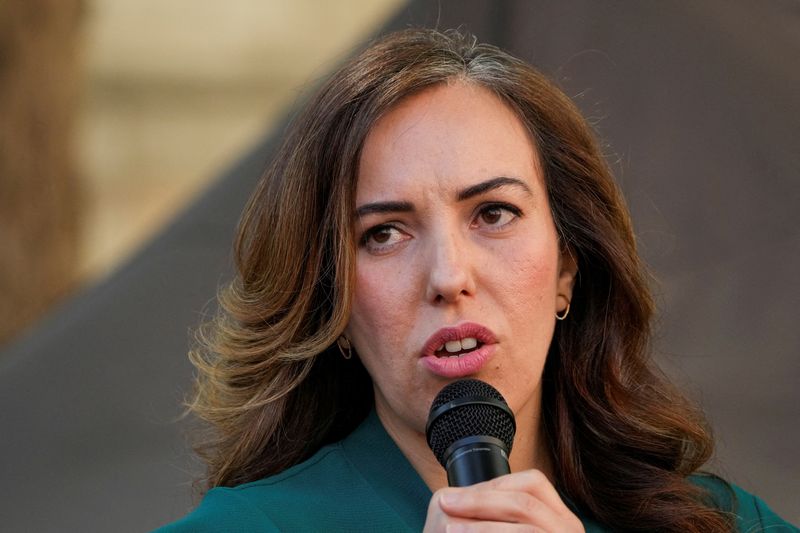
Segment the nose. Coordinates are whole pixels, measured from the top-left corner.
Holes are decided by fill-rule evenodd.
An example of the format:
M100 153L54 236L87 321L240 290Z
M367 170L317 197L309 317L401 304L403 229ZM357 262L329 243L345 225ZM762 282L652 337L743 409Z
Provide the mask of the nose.
M472 258L467 245L454 234L446 234L433 241L428 256L428 279L426 293L427 301L437 304L457 302L460 298L473 295L475 291L475 285Z

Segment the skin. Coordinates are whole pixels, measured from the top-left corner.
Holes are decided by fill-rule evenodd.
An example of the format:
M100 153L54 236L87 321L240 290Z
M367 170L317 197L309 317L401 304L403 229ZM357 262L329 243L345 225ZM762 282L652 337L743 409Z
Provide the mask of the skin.
M366 139L361 156L356 194L358 249L356 263L356 284L350 320L345 332L373 380L377 413L385 428L434 493L429 509L426 529L433 531L465 526L498 528L498 523L536 525L543 530L580 530L580 524L563 504L546 476L552 470L540 423L542 371L555 326L555 314L566 309L571 297L577 266L560 244L548 203L538 155L526 129L511 109L487 89L460 80L426 89L401 101L377 122ZM436 375L421 363L422 346L439 328L474 322L489 328L498 339L492 357L473 377L489 382L501 392L516 415L517 434L510 459L512 475L464 489L447 489L446 474L426 444L424 430L430 404L439 390L451 380ZM464 194L479 183L486 186L483 192Z

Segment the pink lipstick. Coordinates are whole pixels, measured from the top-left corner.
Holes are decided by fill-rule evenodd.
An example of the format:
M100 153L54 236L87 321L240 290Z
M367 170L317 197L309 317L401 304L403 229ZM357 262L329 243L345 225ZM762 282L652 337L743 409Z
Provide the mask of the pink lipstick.
M465 377L479 372L491 358L494 353L497 341L495 335L486 327L473 323L464 323L454 327L443 328L434 333L425 344L421 353L421 363L431 372L444 378L456 378Z

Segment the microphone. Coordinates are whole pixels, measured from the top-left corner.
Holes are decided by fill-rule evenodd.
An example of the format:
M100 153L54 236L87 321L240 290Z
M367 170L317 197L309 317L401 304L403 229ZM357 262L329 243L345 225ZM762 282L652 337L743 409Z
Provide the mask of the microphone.
M462 379L449 384L442 389L433 401L426 426L427 442L437 459L446 469L449 486L467 486L510 473L508 457L512 447L516 428L514 416L501 394L491 385L477 379Z

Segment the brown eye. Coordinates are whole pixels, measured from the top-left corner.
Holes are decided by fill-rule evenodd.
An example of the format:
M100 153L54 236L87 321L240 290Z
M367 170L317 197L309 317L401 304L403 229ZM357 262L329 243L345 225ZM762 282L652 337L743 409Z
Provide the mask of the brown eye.
M503 213L502 209L498 207L491 207L484 210L480 215L484 222L490 225L493 225L498 223L502 217Z
M373 241L378 244L384 244L388 242L391 238L391 228L383 228L370 235Z
M478 211L472 225L477 228L481 228L488 231L499 231L507 227L508 225L513 223L522 216L522 211L518 208L510 204L504 203L489 203L481 206Z
M395 226L386 224L388 225L378 225L366 231L360 240L360 245L370 253L378 255L389 252L395 249L411 238L409 234Z

